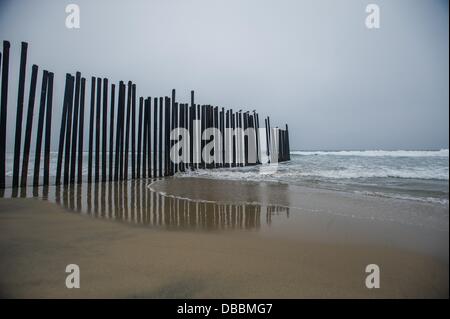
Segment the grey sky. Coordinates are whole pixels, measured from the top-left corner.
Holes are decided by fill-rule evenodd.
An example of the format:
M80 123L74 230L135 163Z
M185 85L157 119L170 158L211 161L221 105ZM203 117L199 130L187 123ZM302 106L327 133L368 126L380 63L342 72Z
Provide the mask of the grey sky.
M29 42L27 93L32 62L55 73L54 117L59 118L65 73L79 71L88 78L92 75L105 76L116 82L131 80L138 85L138 95L153 96L169 95L172 88L176 89L179 100L188 101L190 89L196 90L196 102L234 108L257 109L261 114L270 115L274 124L290 124L291 149L420 149L449 148L449 82L448 1L428 0L365 1L351 0L283 0L279 1L243 0L198 0L122 1L80 0L64 1L0 0L0 40L11 40L10 92L8 114L8 148L12 150L12 134L14 130L19 52L21 40ZM371 31L365 27L365 6L374 2L381 7L381 29ZM65 28L65 6L70 3L77 3L81 10L81 30ZM53 130L53 146L57 143L58 124Z

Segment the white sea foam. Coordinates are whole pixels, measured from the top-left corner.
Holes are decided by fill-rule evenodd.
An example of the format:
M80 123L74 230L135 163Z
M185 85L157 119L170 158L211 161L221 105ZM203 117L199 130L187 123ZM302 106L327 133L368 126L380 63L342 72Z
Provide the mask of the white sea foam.
M230 169L200 170L186 172L178 175L188 177L206 177L218 179L257 181L291 181L303 177L312 177L332 179L347 179L370 178L396 178L413 179L436 180L449 180L449 173L448 168L443 167L439 168L402 168L397 169L385 167L364 168L362 167L350 167L342 169L313 169L309 170L292 167L286 169L282 168L269 174L261 174L258 169L247 170L241 169Z
M404 200L411 200L423 202L439 204L444 205L449 205L449 200L447 199L442 198L426 197L417 197L401 194L390 193L390 194L379 192L359 191L355 191L355 193L367 195L372 196L377 196L381 197L394 198Z
M393 151L379 150L350 151L291 151L291 154L296 155L310 156L313 155L323 155L346 156L351 156L374 157L449 157L449 149L442 149L440 150L427 151L415 150L397 150Z
M438 151L368 151L310 152L292 152L296 154L300 154L304 156L293 156L291 161L279 164L277 169L263 174L260 166L206 170L200 170L179 174L178 176L189 176L225 180L268 182L273 182L312 187L316 187L363 193L367 195L380 196L448 205L448 189L449 173L448 150Z
M369 169L365 168L353 167L339 170L321 170L298 172L296 174L297 176L312 177L323 177L333 179L345 179L368 178L402 178L406 179L443 180L449 180L449 173L448 169L442 168L438 169L434 168L410 168L396 169L384 167L377 167Z

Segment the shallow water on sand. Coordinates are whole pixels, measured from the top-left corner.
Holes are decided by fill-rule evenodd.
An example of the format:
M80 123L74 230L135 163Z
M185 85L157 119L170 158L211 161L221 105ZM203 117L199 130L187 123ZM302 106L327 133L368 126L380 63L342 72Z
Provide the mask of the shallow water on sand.
M280 163L274 168L265 171L261 166L255 166L192 171L178 174L182 177L199 177L223 180L274 182L285 184L366 194L372 196L393 198L441 204L448 207L449 191L449 150L439 150L435 151L291 151L291 161Z
M14 196L11 189L7 190L6 197L36 197L58 204L70 212L75 212L86 216L139 226L161 231L216 232L252 232L261 236L272 236L327 243L366 244L406 249L439 257L448 263L448 239L449 223L448 210L441 205L437 204L376 197L269 182L252 182L222 181L199 178L184 178L172 177L153 181L144 180L52 187L29 188Z

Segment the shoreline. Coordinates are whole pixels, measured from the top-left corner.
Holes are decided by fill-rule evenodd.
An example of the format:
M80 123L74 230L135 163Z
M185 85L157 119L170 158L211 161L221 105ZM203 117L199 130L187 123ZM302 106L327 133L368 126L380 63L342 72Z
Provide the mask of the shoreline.
M48 201L35 198L0 199L0 249L1 262L0 293L2 297L123 298L342 298L448 298L448 223L439 230L418 225L405 225L395 221L371 219L369 215L378 209L394 209L399 213L414 208L420 222L430 206L350 196L338 192L285 188L278 191L269 185L171 178L158 181L151 186L158 191L176 196L189 194L190 204L178 198L164 198L142 186L146 182L100 185L92 198L88 196L87 184L73 189L74 193L62 191L58 202L49 190ZM381 289L367 289L364 284L366 264L379 264L381 272ZM71 263L80 264L81 289L65 288L65 266ZM231 199L230 203L199 203L198 199L205 194L211 199L221 195L222 200ZM334 214L318 212L332 207ZM83 201L89 199L91 212ZM365 218L351 218L358 213Z

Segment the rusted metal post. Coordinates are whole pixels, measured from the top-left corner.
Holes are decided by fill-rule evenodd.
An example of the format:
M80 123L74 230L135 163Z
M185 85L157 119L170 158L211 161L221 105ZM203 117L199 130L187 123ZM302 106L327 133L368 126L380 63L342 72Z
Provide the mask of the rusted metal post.
M154 97L153 114L153 151L154 149L153 156L153 177L157 177L157 159L159 155L160 150L158 146L157 132L158 126L157 128L158 110L158 98Z
M113 176L114 168L113 170L114 148L114 119L115 97L115 84L111 84L111 93L110 100L111 98L110 107L110 133L109 154L109 180L110 182L113 180Z
M79 122L78 153L77 174L78 176L77 183L80 184L82 183L82 178L83 158L83 152L84 130L84 119L85 99L85 95L86 79L81 77L80 105Z
M69 84L67 102L67 117L65 137L65 143L64 166L64 185L69 185L70 153L71 140L72 118L73 105L74 83L74 78L71 74Z
M76 71L75 84L74 110L72 128L71 157L70 155L71 160L70 175L70 183L73 184L75 183L75 173L77 157L76 154L77 150L78 124L80 95L81 77L81 73Z
M96 79L95 77L91 77L91 90L90 111L90 116L89 137L88 162L88 183L92 183L92 168L93 158L94 132L94 128L95 106L95 99L96 83Z
M102 117L102 182L106 182L107 176L107 118L108 96L108 79L104 77L103 82L103 107L102 112L103 110Z
M17 188L19 184L19 176L20 154L21 143L22 129L22 123L23 111L24 99L25 77L27 57L27 52L28 44L25 42L21 42L21 52L20 65L19 78L18 93L17 106L16 119L15 142L14 151L13 170L13 174L12 187Z
M101 130L101 96L102 92L101 88L102 86L102 80L101 78L97 78L97 84L96 107L96 114L95 137L95 151L96 149L95 156L95 182L97 183L99 182L100 174L100 154L101 148L100 144Z
M125 143L125 148L124 157L125 155L124 164L124 179L127 180L128 178L128 173L129 151L129 143L130 127L131 111L132 83L130 80L128 83L127 92L127 96L126 111L127 109L126 122Z
M143 110L143 105L144 101L143 97L139 97L139 108L138 129L137 150L137 170L136 175L138 179L139 179L141 175L141 171L142 145L142 130Z
M25 187L27 183L28 173L29 154L30 150L31 140L31 134L32 130L33 118L35 99L36 87L38 71L38 66L33 64L32 69L32 74L31 78L28 105L27 117L25 134L24 143L22 163L22 171L20 187ZM67 108L63 107L63 117L65 122L65 111ZM67 78L66 80L66 92L67 90ZM57 171L57 178L58 176L58 169ZM61 164L60 163L59 167L60 168ZM59 169L60 174L61 170Z
M9 66L9 57L10 45L9 41L3 41L3 47L2 70L2 74L0 108L0 190L5 188L6 162L6 133L7 111L8 86Z
M132 179L136 179L136 86L134 83L132 86L132 105L131 126L131 160L132 168L131 166L132 175Z
M159 177L163 177L163 162L162 158L163 150L162 138L163 134L163 97L160 97L159 102L159 143L158 141L159 149L158 157L159 167Z
M34 169L33 186L38 186L39 182L40 166L41 155L42 139L43 128L44 124L45 106L47 91L48 71L44 70L42 80L41 93L40 102L40 106L38 120L38 125L36 141L35 158Z
M147 165L148 147L148 122L149 102L149 98L146 98L144 104L144 108L143 129L143 145L142 150L143 148L142 167L142 177L145 178L147 177Z
M170 99L169 97L165 97L165 106L164 123L165 121L164 128L165 133L164 136L165 143L164 162L165 162L164 169L164 176L166 176L170 175L170 136L169 138L170 130Z
M52 112L53 90L53 83L54 75L51 71L48 74L47 92L47 96L46 100L47 104L46 109L45 138L44 153L44 183L43 181L44 186L49 186L50 164L50 157L51 135L51 130Z

